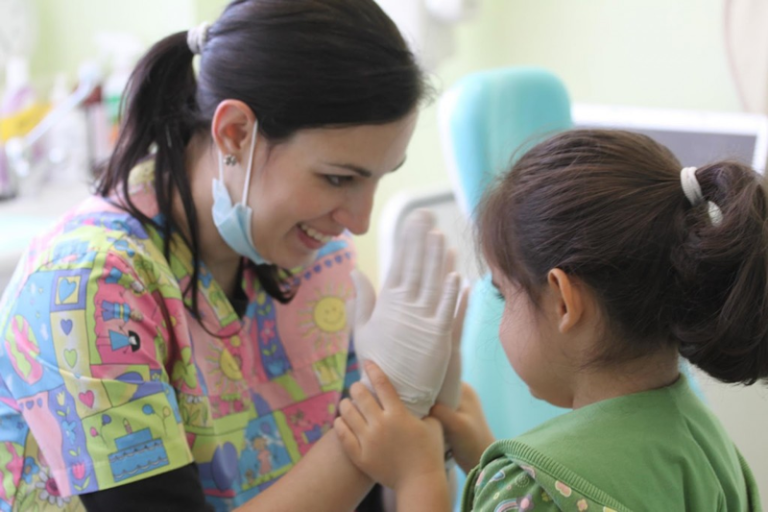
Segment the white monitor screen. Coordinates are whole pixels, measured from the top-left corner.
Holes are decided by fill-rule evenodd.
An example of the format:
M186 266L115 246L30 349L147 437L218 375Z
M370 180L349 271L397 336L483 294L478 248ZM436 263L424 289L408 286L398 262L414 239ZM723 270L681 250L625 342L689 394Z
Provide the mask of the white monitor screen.
M678 158L683 166L700 166L722 160L736 160L751 166L760 173L764 172L768 155L768 117L754 114L706 112L629 107L575 104L572 110L575 127L586 127L621 129L645 134L669 148Z
M720 160L735 159L751 166L759 172L764 172L768 153L768 117L750 114L697 112L627 107L600 106L577 104L573 106L574 126L579 127L622 129L646 134L669 148L678 158L683 166L699 166ZM460 209L450 188L443 187L429 191L404 192L392 199L382 213L379 237L380 255L380 279L384 279L391 258L394 241L405 217L411 212L419 208L430 208L437 216L437 227L445 232L449 245L457 249L457 268L469 281L474 280L482 269L475 254L472 228L465 215Z

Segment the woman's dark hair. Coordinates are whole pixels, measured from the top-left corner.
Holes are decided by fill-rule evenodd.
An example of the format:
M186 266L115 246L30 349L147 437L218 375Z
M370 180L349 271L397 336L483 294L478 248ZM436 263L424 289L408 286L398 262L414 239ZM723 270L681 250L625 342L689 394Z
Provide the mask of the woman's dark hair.
M415 109L428 90L425 78L395 25L373 0L236 0L228 5L219 19L210 28L201 55L197 80L193 68L193 54L187 45L187 32L176 33L156 43L140 61L132 75L123 100L124 108L120 134L114 151L101 174L97 190L102 197L118 193L129 212L144 223L154 225L168 241L173 231L182 233L171 211L172 198L177 194L184 208L195 266L190 286L195 313L199 273L199 245L198 222L185 167L185 148L195 133L209 131L217 105L225 99L239 99L250 107L259 121L259 132L272 142L280 142L301 129L329 126L382 124L399 120ZM128 193L128 179L132 168L151 155L155 161L155 189L163 224L158 224L137 210ZM291 299L292 291L284 285L286 272L274 266L262 265L255 267L262 285L271 296L284 303ZM167 258L170 254L170 243L164 249Z
M768 211L766 193L756 172L737 162L723 162L699 168L695 174L706 201L692 207L681 186L681 164L667 148L640 134L606 130L574 130L559 134L537 145L521 157L487 195L478 216L479 243L490 263L527 293L534 305L539 305L549 269L558 268L582 281L594 292L605 315L612 340L596 360L603 362L639 358L663 347L676 347L682 355L711 375L724 382L752 384L768 377ZM713 222L710 217L707 200L722 210L722 222Z

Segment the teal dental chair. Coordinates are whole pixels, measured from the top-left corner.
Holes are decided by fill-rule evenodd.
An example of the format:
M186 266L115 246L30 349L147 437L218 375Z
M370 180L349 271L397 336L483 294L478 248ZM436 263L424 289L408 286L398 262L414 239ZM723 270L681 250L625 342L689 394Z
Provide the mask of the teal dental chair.
M471 219L485 191L497 175L508 169L514 157L548 136L572 126L570 104L566 90L560 80L546 70L535 68L506 68L475 73L460 80L443 95L439 102L438 118L445 162L449 171L456 199L465 215ZM462 344L463 371L462 378L478 392L491 429L497 439L514 437L565 411L532 397L527 387L512 369L499 342L498 331L503 305L496 295L490 282L490 275L486 274L474 284L465 322ZM458 479L459 489L463 489L464 475L460 474Z
M439 103L439 120L444 156L452 181L455 197L466 216L472 218L484 192L497 175L508 169L514 157L538 142L559 131L568 129L572 126L570 104L566 90L560 80L546 70L535 68L506 68L475 73L460 80L444 94ZM497 438L513 437L559 414L563 411L532 397L527 387L510 367L499 341L498 330L503 304L496 296L490 283L490 275L486 274L474 286L466 318L462 343L463 379L475 388L481 398L490 426Z

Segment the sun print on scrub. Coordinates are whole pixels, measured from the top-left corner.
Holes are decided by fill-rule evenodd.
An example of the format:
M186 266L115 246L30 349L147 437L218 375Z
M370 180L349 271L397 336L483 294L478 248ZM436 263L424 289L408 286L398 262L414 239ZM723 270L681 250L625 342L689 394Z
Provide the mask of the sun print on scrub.
M211 347L212 352L218 357L207 359L210 363L210 377L215 387L222 390L223 394L239 393L239 382L243 380L243 376L240 363L236 357L231 354L224 344Z
M346 302L354 298L352 292L344 286L338 286L328 285L325 290L315 289L314 297L306 301L307 307L300 314L300 327L305 339L314 339L314 350L328 349L333 348L340 339L339 334L344 332L347 327ZM347 338L342 338L345 343Z

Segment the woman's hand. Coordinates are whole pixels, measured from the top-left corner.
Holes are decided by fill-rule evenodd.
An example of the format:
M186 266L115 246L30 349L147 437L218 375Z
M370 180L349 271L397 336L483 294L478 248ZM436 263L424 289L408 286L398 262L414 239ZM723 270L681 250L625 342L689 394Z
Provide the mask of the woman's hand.
M452 330L452 345L451 354L443 383L436 400L437 402L456 410L460 404L462 381L461 383L462 364L461 343L463 332L463 327L467 309L469 296L469 290L465 288L460 295L456 314L453 321Z
M431 416L440 421L443 426L448 445L452 448L454 457L457 463L467 475L478 464L483 453L495 439L486 421L478 395L467 383L462 383L459 406L456 410L439 403L434 406L431 412Z
M439 422L432 418L420 419L412 415L401 402L396 391L382 371L374 363L366 363L366 370L381 404L376 399L364 385L355 382L350 391L354 403L347 398L340 403L340 416L335 420L334 429L347 455L358 468L383 485L392 489L398 494L398 503L402 503L399 495L411 489L440 489L443 485L447 496L447 486L443 454L444 440Z
M359 359L375 362L389 378L405 406L417 417L425 417L434 403L445 377L451 355L453 322L460 285L459 276L455 273L446 274L447 256L443 234L433 229L435 222L434 216L426 210L420 210L408 217L397 245L391 269L377 300L372 286L362 273L354 271L352 275L357 292L354 315L354 343ZM370 379L364 370L361 381L370 388Z

